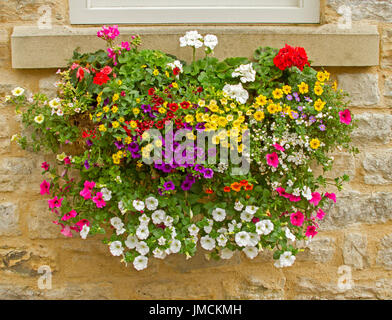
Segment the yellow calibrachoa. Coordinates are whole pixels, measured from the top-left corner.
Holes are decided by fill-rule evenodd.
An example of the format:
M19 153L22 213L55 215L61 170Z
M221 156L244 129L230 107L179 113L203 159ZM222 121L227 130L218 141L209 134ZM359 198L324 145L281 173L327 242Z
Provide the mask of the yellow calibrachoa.
M104 124L101 124L99 127L99 131L103 132L107 131L107 129Z
M314 93L317 95L322 95L323 91L323 89L321 85L318 85L314 87Z
M299 90L301 94L303 94L308 93L309 89L309 88L308 84L307 84L303 82L300 82L302 83L298 85Z
M319 72L318 71L317 76L318 81L323 82L327 81L326 80L326 74L323 72Z
M119 95L116 93L115 93L112 98L113 103L114 102L118 100L119 100Z
M126 120L122 117L121 117L117 120L122 123L123 122Z
M320 141L316 138L314 139L312 139L309 144L312 149L317 149L320 145Z
M283 93L282 89L276 88L272 93L272 94L274 98L274 99L278 100L282 98L283 97Z
M282 88L282 90L286 95L291 93L291 89L292 90L291 86L287 85L284 85Z
M103 106L103 111L106 113L111 109L107 106L105 106L104 108Z
M125 144L130 144L132 142L132 138L128 136L124 139Z
M130 123L131 128L136 128L137 126L137 122L133 120L131 120Z
M153 74L155 76L159 75L159 73L158 69L154 69Z
M256 99L256 104L261 105L259 106L263 106L267 103L267 99L266 96L262 95L259 95Z
M173 88L178 89L179 86L178 85L176 82L173 82L172 85Z
M118 109L119 108L115 105L111 107L113 108L111 109L113 113L117 113Z
M316 111L321 111L324 107L326 103L327 102L322 101L320 98L314 102L314 107Z
M137 98L135 99L136 103L140 103L141 101L141 99L139 98Z
M138 108L133 108L132 111L134 114L134 115L138 115L140 113L140 109Z
M118 128L120 125L118 121L114 121L113 123L112 121L112 127L114 128Z
M265 117L265 116L264 112L260 111L256 111L253 116L256 121L262 121Z

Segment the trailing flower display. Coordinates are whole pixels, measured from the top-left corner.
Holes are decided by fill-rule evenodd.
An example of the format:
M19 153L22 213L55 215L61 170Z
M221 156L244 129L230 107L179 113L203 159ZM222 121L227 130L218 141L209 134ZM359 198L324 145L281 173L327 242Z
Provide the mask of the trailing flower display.
M44 148L53 152L57 157L42 164L44 179L40 186L40 194L48 198L49 217L67 238L78 234L84 239L95 234L107 234L104 242L112 255L122 257L123 262L132 264L136 270L146 269L151 257L163 259L169 255L180 253L191 259L199 245L214 259L230 259L236 251L241 251L252 260L263 250L272 250L276 268L291 266L299 250L297 242L315 237L327 207L338 200L328 185L341 190L343 182L348 180L346 174L329 181L323 174L316 177L311 167L317 163L325 172L332 169L333 159L329 154L337 148L356 154L356 149L350 146L350 134L354 127L353 117L346 105L345 93L338 89L327 71L312 68L304 49L287 45L279 50L268 47L256 49L253 59L234 57L220 61L212 56L219 39L214 35L202 35L195 31L188 31L180 40L180 47L192 47L193 61L188 63L157 50L140 50L141 38L135 34L127 41L115 44L120 34L117 26L103 27L96 35L107 43L107 49L85 54L76 52L65 70L59 70L58 97L51 99L42 94L28 96L23 88L15 88L6 99L21 115L24 126L31 128L29 136L16 135L11 138L22 147L38 151ZM205 58L195 59L196 50L204 50Z

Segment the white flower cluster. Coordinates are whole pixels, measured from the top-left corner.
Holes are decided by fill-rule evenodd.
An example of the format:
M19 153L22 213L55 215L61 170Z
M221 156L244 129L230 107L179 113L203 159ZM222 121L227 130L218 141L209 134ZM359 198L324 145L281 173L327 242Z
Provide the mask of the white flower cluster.
M292 266L296 259L296 257L289 251L285 251L275 263L274 265L279 268Z
M213 50L216 46L218 44L218 40L216 36L214 35L209 34L203 37L203 36L196 31L189 31L182 37L180 37L180 45L181 47L190 46L196 48L200 48L204 45L207 48Z
M241 65L237 68L236 68L232 74L232 76L233 78L238 77L240 77L240 81L243 83L250 82L254 82L255 80L256 72L253 68L251 63L248 64L244 65Z
M230 98L235 99L238 103L245 104L249 97L249 93L243 87L241 83L234 85L226 84L223 88L223 92L229 96Z

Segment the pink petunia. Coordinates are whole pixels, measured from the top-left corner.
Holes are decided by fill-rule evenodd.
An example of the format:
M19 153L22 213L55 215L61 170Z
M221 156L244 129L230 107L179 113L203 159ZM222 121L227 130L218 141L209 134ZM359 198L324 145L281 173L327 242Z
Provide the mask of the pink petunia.
M66 221L77 216L78 214L75 210L71 210L71 211L67 213L63 216L61 220Z
M93 197L93 202L96 204L97 208L101 208L105 206L106 206L106 202L103 199L103 194L101 192L97 192L95 197Z
M312 199L308 202L314 205L315 206L317 206L322 198L320 194L321 193L315 192L312 193Z
M297 202L301 201L301 197L299 196L295 196L291 194L290 193L289 201L293 202Z
M43 195L47 193L48 194L50 194L50 183L45 180L40 184L40 194Z
M68 156L64 158L64 162L66 165L70 165L71 164L71 160Z
M325 214L325 213L320 207L317 212L317 213L316 217L320 220L322 220L324 218Z
M74 229L79 232L82 230L84 225L90 226L90 224L89 220L85 219L81 219L80 221L75 224Z
M60 199L56 196L52 199L48 200L49 208L52 209L57 207L61 207L61 206L63 199L64 198L60 198Z
M85 188L84 189L80 191L80 195L86 200L91 199L91 191L89 189Z
M352 117L351 119L351 114L349 110L350 109L344 109L346 110L342 111L339 112L340 122L348 125L351 123Z
M290 197L290 194L286 193L284 188L283 187L279 187L275 190L279 193L279 195L283 197L288 198Z
M84 186L86 189L92 190L95 186L95 182L94 181L88 182L90 181L85 181Z
M302 212L301 211L297 211L297 212L291 214L290 219L291 223L296 226L302 226L302 225L304 221L304 216Z
M63 226L65 225L56 221L53 221L54 224L59 225L62 227L61 232L64 236L68 237L72 237L73 236L71 230L70 226Z
M272 152L274 153L268 154L266 155L267 163L267 164L276 168L279 164L279 160L278 156L276 152Z
M336 197L335 193L330 193L326 192L324 196L325 197L330 199L334 201L335 204L336 202Z
M305 234L308 237L314 237L318 232L316 231L316 227L314 226L308 226Z
M277 143L272 145L276 150L284 152L285 151L284 147L279 144L278 145Z
M48 171L50 166L49 165L46 161L41 164L41 168L42 168L46 171Z

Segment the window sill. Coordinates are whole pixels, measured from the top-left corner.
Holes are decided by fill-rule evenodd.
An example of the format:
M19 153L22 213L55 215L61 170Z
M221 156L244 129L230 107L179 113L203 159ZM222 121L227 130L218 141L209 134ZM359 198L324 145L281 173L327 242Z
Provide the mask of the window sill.
M180 48L178 38L188 31L196 28L201 34L211 33L218 36L219 42L215 52L215 57L224 58L231 56L240 56L251 57L255 49L259 46L283 47L287 43L291 45L305 47L313 66L372 66L379 65L379 35L376 26L368 25L353 25L352 29L346 30L340 29L335 25L324 25L322 26L201 26L158 26L126 27L120 28L123 42L133 34L141 34L143 43L142 48L155 48L189 61L191 57L191 50L187 48ZM12 50L12 67L18 69L57 68L66 66L68 60L72 55L74 49L79 47L81 52L94 51L104 47L103 41L95 36L98 28L54 27L50 29L42 29L20 26L14 28L11 38Z

